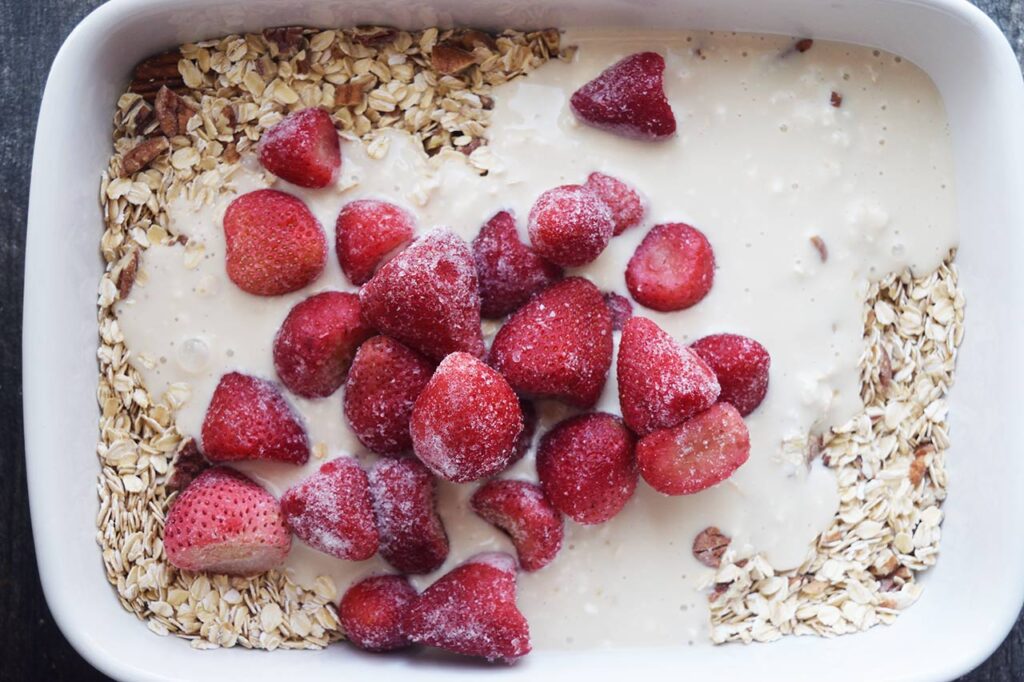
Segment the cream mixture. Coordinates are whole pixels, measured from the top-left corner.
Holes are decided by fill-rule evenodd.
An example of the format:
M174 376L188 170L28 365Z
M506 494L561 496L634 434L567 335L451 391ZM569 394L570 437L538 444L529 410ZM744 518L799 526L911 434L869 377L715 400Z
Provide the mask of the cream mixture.
M641 484L623 512L603 526L584 527L567 520L564 547L551 566L519 577L519 600L537 648L680 644L707 640L706 583L711 573L690 553L694 535L711 524L730 536L739 555L762 551L777 569L796 568L838 508L835 479L820 463L804 465L807 437L841 423L861 410L858 364L863 348L863 301L869 280L908 267L920 273L935 268L957 240L953 201L951 149L942 99L928 77L912 64L868 48L818 42L806 53L795 52L790 38L714 33L568 32L562 43L580 45L573 63L554 62L497 90L489 143L473 157L490 169L483 177L456 151L428 159L412 136L386 131L374 143L375 160L358 141L342 141L343 168L337 185L321 190L300 189L266 175L253 157L246 157L217 202L197 207L182 196L167 207L173 228L190 237L190 247L155 245L143 252L139 278L117 315L133 360L154 397L186 384L191 395L177 413L178 430L198 439L208 402L222 374L234 370L274 379L271 344L290 307L320 290L352 291L333 254L333 225L343 203L369 196L401 204L417 217L420 232L444 224L469 241L498 210L512 209L526 242L525 218L538 194L556 185L583 182L592 170L612 174L639 189L649 205L645 221L615 239L596 261L572 272L626 296L625 265L649 227L660 222L687 221L708 235L719 266L708 298L689 310L664 315L633 305L684 344L715 332L739 332L761 341L773 358L766 402L747 419L752 445L750 460L725 483L693 496L668 498ZM280 188L304 199L325 229L331 249L323 275L306 291L264 299L244 293L226 278L221 218L228 203L240 193L267 186ZM665 87L680 127L678 136L657 144L623 139L578 124L566 105L571 92L625 55L655 49L666 57ZM367 467L376 458L361 447L342 415L342 391L324 400L289 399L304 420L316 455L303 467L262 463L238 464L277 496L331 458L355 454ZM413 580L421 588L474 552L513 549L505 536L473 514L467 501L477 486L440 483L440 510L451 540L451 553L441 572ZM317 552L295 539L286 568L300 584L330 574L341 590L368 573L389 570L381 558L349 563ZM619 413L614 364L598 409ZM543 403L539 433L572 411L556 403ZM537 480L531 454L502 476ZM824 263L810 238L819 236L829 253ZM500 324L484 321L488 341ZM832 91L842 96L841 107L832 106Z

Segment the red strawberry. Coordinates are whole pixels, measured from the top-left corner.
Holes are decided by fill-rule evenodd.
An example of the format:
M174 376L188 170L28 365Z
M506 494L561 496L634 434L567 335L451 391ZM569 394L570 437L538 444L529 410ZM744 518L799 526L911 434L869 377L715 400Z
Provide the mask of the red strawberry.
M516 451L518 440L523 428L523 418L517 397L502 375L468 353L452 353L441 362L430 381L415 401L410 424L414 453L436 476L455 482L468 482L492 475L507 468Z
M361 285L370 280L379 265L395 252L412 240L415 229L415 220L409 213L397 206L388 202L369 199L364 199L351 202L342 207L336 222L336 251L341 268L348 279L355 285Z
M220 466L202 471L176 499L168 514L164 529L164 549L170 563L181 570L247 575L264 572L280 565L289 552L291 539L278 502L270 493L242 474L226 467Z
M543 259L531 248L520 241L513 216L508 211L500 211L486 223L472 243L472 247L480 282L481 310L482 316L488 318L502 318L522 306L534 294L560 278L562 274L561 268Z
M538 416L535 407L531 401L520 398L519 403L523 418L524 426L517 441L516 449L512 459L510 465L521 460L530 449L532 445L538 422Z
M327 397L342 385L358 346L374 333L361 318L358 297L354 293L324 292L306 299L292 308L277 334L273 348L274 365L281 382L294 393L307 398Z
M337 133L330 116L324 109L308 108L290 114L263 134L259 144L259 161L268 171L290 183L309 188L322 188L334 182L341 165L340 147Z
M655 226L644 238L627 265L626 276L627 287L635 300L648 308L665 312L680 310L693 306L705 297L713 285L715 262L713 250L705 235L691 226L681 223L668 223Z
M707 410L675 427L653 432L642 438L637 445L636 452L641 475L655 490L670 495L683 495L699 492L726 479L749 458L750 445L748 430L738 411L729 403L718 403Z
M540 195L530 211L528 222L529 237L534 250L549 261L565 267L581 266L595 260L610 242L615 226L611 210L591 189L580 185L563 185L547 191Z
M545 494L555 507L579 523L586 524L603 523L616 515L633 495L637 481L637 470L634 455L634 437L617 417L602 412L581 415L562 421L543 437L537 452L536 463L539 478Z
M422 464L413 457L395 460L380 459L371 470L369 475L370 487L380 535L380 554L395 569L405 574L427 574L441 567L448 555L449 547L447 534L436 507L436 481Z
M626 322L619 345L617 369L620 406L626 425L641 437L655 430L674 426L710 407L718 399L720 388L714 373L700 357L681 345L649 319L635 316Z
M604 294L605 303L608 307L611 314L613 330L621 331L626 323L633 315L633 310L632 305L628 299L614 292L608 292Z
M561 547L563 538L563 525L561 516L548 501L538 485L524 481L508 480L492 480L479 488L471 498L471 506L479 516L507 533L515 546L520 564L525 571L535 571L544 567L554 559Z
M475 265L468 245L453 233L438 229L420 238L382 267L359 292L364 318L375 328L435 360L440 360L450 353L461 351L480 357L484 352L481 330L479 289Z
M599 290L590 281L579 278L569 278L553 285L538 295L510 317L495 337L490 351L490 362L509 382L514 389L530 396L556 398L577 407L590 408L600 397L612 359L612 328L611 315Z
M639 224L644 214L644 206L640 196L636 190L617 178L597 172L589 174L585 187L590 189L610 208L614 223L613 236L617 236L630 227Z
M760 343L748 337L734 334L718 334L705 337L693 343L690 348L706 362L715 373L721 388L719 399L732 405L744 416L748 415L761 404L768 390L770 359L768 352Z
M298 290L312 283L321 273L325 264L327 249L325 237L321 226L302 200L280 191L265 189L247 193L233 200L224 214L223 222L226 244L226 267L229 278L241 289L251 294L265 296L280 295Z
M211 462L223 462L243 460L270 460L303 465L309 458L309 444L305 429L280 392L272 383L249 375L234 372L222 376L209 404L202 427L202 449Z
M412 443L409 431L409 422L414 402L433 375L434 366L429 360L389 337L377 336L363 343L357 351L349 372L344 394L344 412L352 429L362 444L375 453L392 456L411 451Z
M378 548L379 538L366 474L352 457L341 457L323 464L318 471L302 482L286 491L281 500L281 506L289 527L299 538L317 550L344 560L365 560L374 555Z
M346 637L352 644L361 649L374 652L385 652L409 646L410 642L401 631L401 622L417 597L417 592L403 575L379 575L367 578L351 586L343 596L338 606L338 617Z
M510 664L530 651L529 628L525 618L515 605L516 591L516 562L511 556L501 553L485 553L476 555L437 580L418 597L403 621L403 630L411 641L440 648L460 654L483 657L490 661L501 660Z
M630 138L649 140L659 140L672 136L676 130L676 122L670 105L664 93L663 80L665 61L661 55L651 52L643 52L628 56L605 70L600 75L577 90L570 99L570 106L577 117L586 124Z

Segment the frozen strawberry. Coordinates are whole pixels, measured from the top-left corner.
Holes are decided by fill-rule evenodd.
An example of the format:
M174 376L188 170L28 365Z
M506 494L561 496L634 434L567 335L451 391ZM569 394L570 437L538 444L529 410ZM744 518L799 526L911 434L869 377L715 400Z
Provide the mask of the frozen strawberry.
M579 185L563 185L542 193L531 209L528 222L528 232L534 250L543 257L555 264L567 267L581 266L595 260L610 242L615 226L611 210L592 189Z
M222 376L208 406L202 427L202 449L211 462L225 462L243 460L271 460L303 465L309 457L309 442L304 428L288 403L273 383L252 376L234 372Z
M739 412L731 404L719 402L705 411L675 427L652 432L640 440L636 449L637 459L641 474L646 482L660 492L670 495L682 495L696 493L725 480L749 458L750 445L748 430Z
M499 528L509 535L515 547L521 567L526 571L536 571L550 563L561 548L563 537L563 524L561 516L546 498L539 485L523 481L509 480L492 480L479 488L471 498L472 508L480 517Z
M246 575L260 573L279 566L288 554L291 543L291 535L286 527L279 504L271 494L242 474L226 467L217 466L200 473L175 500L165 521L163 547L170 563L181 570Z
M617 236L627 229L639 224L644 214L644 207L642 199L636 190L617 178L597 172L589 174L585 186L593 191L608 206L611 211L614 223L613 236Z
M748 337L734 334L717 334L705 337L693 343L690 348L706 362L715 373L721 388L719 399L732 405L744 416L748 415L761 404L768 390L770 359L768 352L760 343Z
M289 194L275 190L265 189L247 193L233 200L224 214L223 225L226 243L226 268L229 278L241 289L251 294L265 296L280 295L298 290L312 283L321 273L325 264L327 247L323 229L303 201Z
M409 452L413 446L409 432L409 422L414 402L433 375L434 365L423 356L389 337L377 336L363 343L357 351L349 372L344 394L344 412L349 424L362 444L375 453L394 456Z
M638 476L634 453L634 437L617 417L603 413L593 413L573 417L558 424L542 438L537 452L536 463L538 475L545 494L556 508L580 524L600 524L612 518L623 508L635 491Z
M538 422L538 417L536 409L531 401L520 398L519 403L523 418L524 426L517 441L516 449L512 459L509 466L522 459L532 446Z
M611 315L599 290L590 281L580 278L569 278L549 287L512 315L496 335L491 347L490 362L508 381L515 390L529 396L555 398L581 408L592 407L600 397L612 359L612 326Z
M324 109L308 108L290 114L263 134L259 144L259 159L264 168L287 182L307 188L322 188L334 182L341 165L340 146L338 136L330 116Z
M361 649L374 652L385 652L409 646L410 642L401 631L402 620L417 597L417 592L403 575L379 575L367 578L351 586L342 597L338 606L338 617L345 636L352 644Z
M461 351L479 357L484 353L481 329L479 288L475 265L468 245L450 231L438 229L420 238L382 267L360 290L360 300L364 317L373 327L437 361L454 352Z
M436 581L419 596L403 620L403 631L411 641L436 647L463 655L483 657L490 661L500 660L510 664L531 650L528 625L525 618L516 606L516 568L514 559L505 553L484 553L472 557Z
M363 322L360 310L358 296L352 293L324 292L306 299L292 308L277 334L273 348L274 365L281 382L295 394L309 398L326 397L335 392L343 383L357 349L374 332Z
M307 544L320 551L344 560L365 560L377 553L379 538L366 474L352 457L341 457L323 464L318 471L297 485L286 491L281 500L281 506L288 525L295 534Z
M350 202L342 207L336 222L336 251L342 271L353 284L361 285L370 280L376 270L387 258L412 240L415 229L415 221L410 214L396 205L384 201L363 199Z
M681 345L649 319L634 316L625 324L619 344L617 367L620 406L626 425L641 437L654 430L672 427L705 410L715 403L721 390L713 371L699 356Z
M665 62L661 55L651 52L641 52L626 57L604 71L597 77L580 88L570 97L570 108L583 123L626 137L645 140L662 140L676 133L676 120L664 92L663 81Z
M562 274L561 268L543 259L531 248L520 241L513 216L508 211L500 211L486 223L472 243L472 247L480 282L481 312L484 318L502 318L522 306L534 294L560 278Z
M415 401L410 424L414 453L435 475L453 482L468 482L492 475L506 469L516 452L519 437L523 429L523 417L516 394L501 375L468 353L452 353L441 362L430 381Z
M447 558L449 549L448 537L436 507L436 481L422 463L413 458L394 460L380 459L369 473L370 488L380 535L380 555L395 569L405 574L426 574L438 569Z
M704 298L710 290L714 281L715 260L713 250L705 235L691 226L681 223L668 223L655 226L644 238L627 265L626 282L631 295L640 304L652 309L665 312L681 310L693 306Z
M628 320L632 317L633 313L632 305L628 299L614 292L608 292L604 294L604 299L608 307L611 314L613 330L621 331Z

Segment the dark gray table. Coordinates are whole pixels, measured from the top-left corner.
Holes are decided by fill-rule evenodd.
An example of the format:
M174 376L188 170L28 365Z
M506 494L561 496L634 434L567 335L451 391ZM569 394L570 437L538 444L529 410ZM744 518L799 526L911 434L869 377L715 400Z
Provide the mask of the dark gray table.
M49 615L38 580L30 527L24 465L21 402L21 323L24 243L31 158L38 107L49 66L65 36L102 0L0 0L0 227L0 326L8 330L0 338L0 567L0 680L104 680L67 643ZM977 670L963 679L974 682L1024 680L1024 617L996 653ZM975 0L1003 28L1020 57L1024 52L1024 0Z

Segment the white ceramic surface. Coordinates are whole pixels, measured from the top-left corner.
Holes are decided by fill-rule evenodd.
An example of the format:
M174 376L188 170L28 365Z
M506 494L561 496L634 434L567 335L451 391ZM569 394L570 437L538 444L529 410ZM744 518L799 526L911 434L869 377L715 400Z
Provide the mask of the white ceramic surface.
M1024 329L1017 319L1024 299L1024 273L1016 264L1022 253L1024 214L1024 89L1016 60L997 27L979 11L962 0L551 0L526 3L380 0L372 3L319 0L114 0L93 13L71 34L54 62L42 104L35 151L26 261L24 339L24 391L26 446L33 524L42 583L56 620L73 645L103 672L121 679L166 680L279 679L287 675L312 680L373 675L376 679L446 679L485 674L475 662L365 655L339 645L320 652L193 651L181 640L157 637L121 608L106 582L94 538L96 509L95 292L102 265L96 246L101 227L96 188L110 148L109 135L113 105L132 65L146 55L184 41L281 24L338 25L381 23L405 26L464 24L486 27L597 26L670 27L779 33L866 44L901 54L930 73L944 96L953 136L962 243L959 260L967 296L967 333L951 403L950 487L940 564L924 577L925 596L893 626L834 640L786 640L773 645L537 653L513 667L490 670L486 674L535 680L581 675L598 680L672 673L730 679L947 680L979 663L1004 638L1024 600L1024 538L1016 526L1024 516L1024 462L1019 456L1015 428L1021 420Z

